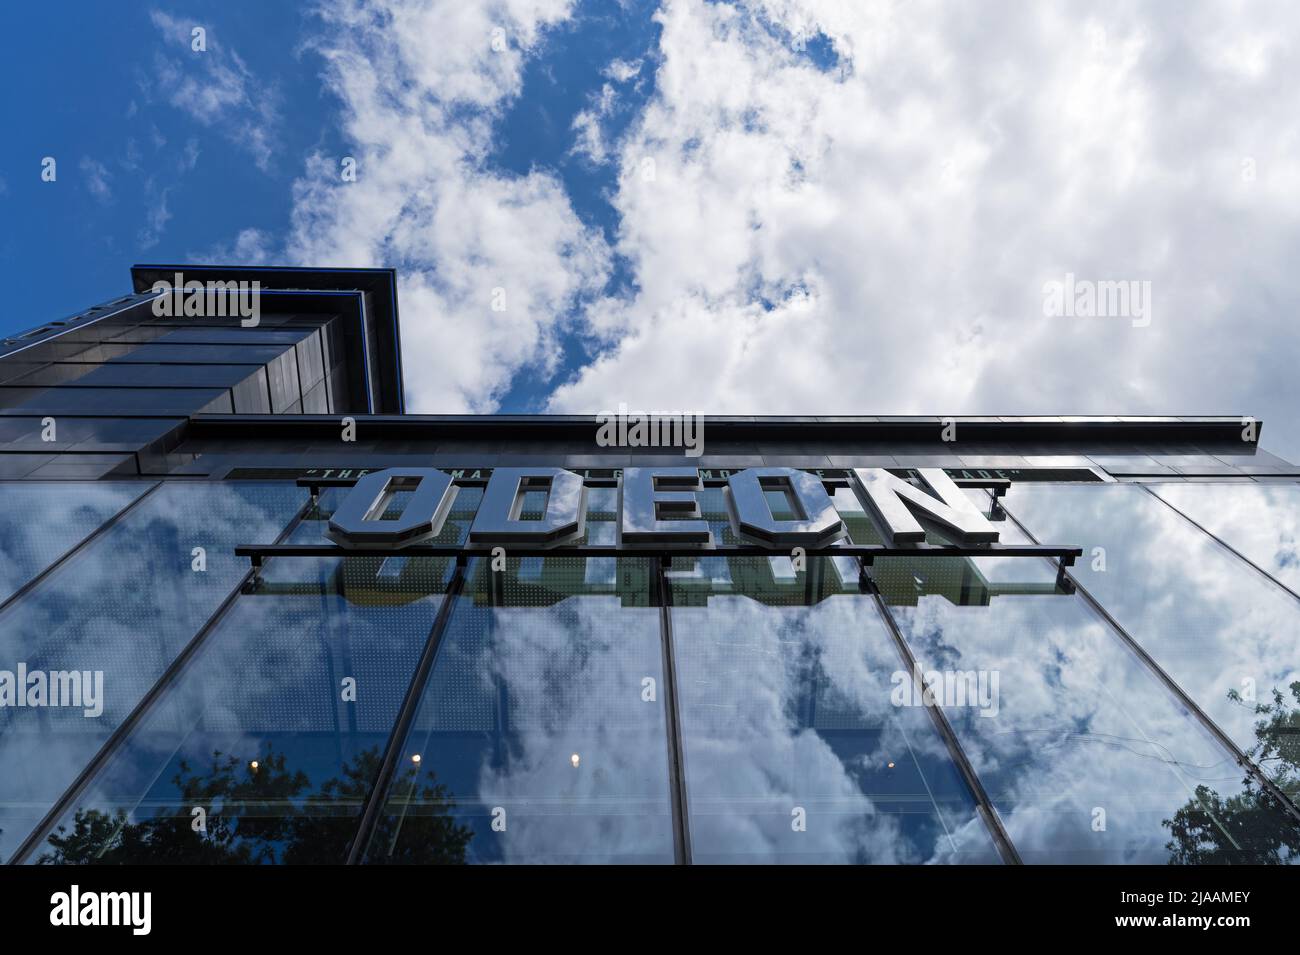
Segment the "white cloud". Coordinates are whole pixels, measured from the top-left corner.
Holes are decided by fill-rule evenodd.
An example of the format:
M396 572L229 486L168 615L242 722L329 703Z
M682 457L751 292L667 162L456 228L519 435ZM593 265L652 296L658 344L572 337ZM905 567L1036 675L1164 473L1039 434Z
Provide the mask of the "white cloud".
M587 313L595 331L618 344L553 396L553 411L588 411L617 404L737 413L1255 413L1269 421L1267 432L1300 450L1300 427L1286 420L1300 395L1293 370L1300 361L1300 338L1290 329L1300 281L1293 266L1300 193L1300 115L1278 90L1296 88L1300 58L1284 56L1296 37L1294 10L1281 3L1264 3L1242 18L1221 2L1160 6L886 3L778 0L740 4L668 0L663 7L656 94L619 146L619 249L635 268L636 297L598 302ZM1123 320L1047 318L1043 313L1042 284L1070 272L1081 278L1151 280L1155 318L1145 329ZM797 31L829 37L840 64L824 72L790 47Z
M627 61L620 59L614 59L607 67L603 74L620 83L624 83L640 73L642 66L642 59Z
M587 156L593 163L604 164L609 158L607 142L601 123L612 111L615 99L615 92L613 86L607 83L602 86L599 95L592 97L592 107L579 112L572 122L571 127L575 132L575 141L572 152Z
M146 183L145 189L148 208L146 215L146 224L138 233L138 242L141 249L146 250L156 245L172 216L168 206L169 186L158 191L151 180Z
M664 1L652 99L617 142L604 135L620 84L649 78L642 62L611 61L600 91L574 121L575 152L619 165L617 249L580 223L558 179L544 171L508 176L485 166L504 106L520 94L523 60L539 53L545 31L570 15L570 0L505 0L489 5L393 0L330 0L320 10L328 32L314 43L342 106L343 136L357 164L357 182L342 182L338 156L314 154L297 182L287 258L308 265L392 265L399 270L411 408L423 411L492 411L521 370L558 368L558 333L574 328L598 340L601 355L552 394L551 411L590 411L619 404L720 413L1252 413L1266 418L1265 444L1300 458L1300 424L1288 421L1299 398L1300 339L1289 328L1300 279L1292 264L1300 214L1300 118L1285 95L1300 79L1292 8L1273 0L1238 18L1225 3L1197 0L1174 9L1120 3L962 6L920 1L848 4L824 0ZM1143 329L1124 319L1068 319L1044 315L1042 286L1071 272L1080 279L1151 281L1154 320ZM626 257L635 293L603 295L613 250ZM822 35L838 62L821 68L792 38ZM504 289L506 311L492 311L494 289Z
M240 266L271 265L276 263L277 255L276 245L272 237L264 231L256 228L246 228L239 231L234 242L229 244L219 244L204 252L191 256L192 261L208 263L232 263Z
M83 176L87 190L98 200L102 202L107 202L112 199L111 174L108 169L103 163L88 156L83 156L80 161L79 168Z
M218 128L229 139L247 150L261 169L268 170L274 150L274 130L279 121L279 98L274 86L258 81L235 49L224 44L216 33L206 27L206 50L194 51L191 45L191 30L200 25L178 19L162 11L153 10L150 18L165 40L164 52L158 52L154 59L155 79L153 91L206 127Z
M606 281L609 253L600 237L579 222L558 179L540 170L523 177L497 173L484 167L496 116L520 88L522 60L539 44L546 28L569 16L568 0L511 0L489 6L442 0L418 5L391 0L371 3L338 0L321 7L329 32L314 44L327 63L326 81L342 102L343 135L356 162L356 181L342 180L342 158L314 154L296 184L289 258L316 266L393 265L399 272L406 374L413 408L443 411L491 411L517 371L525 367L554 368L558 359L557 324L578 298L597 294Z
M614 82L602 84L600 91L588 97L590 104L589 108L582 110L574 117L571 126L575 133L575 141L571 151L576 154L583 155L595 164L602 165L611 160L611 147L602 125L615 110L618 95L614 84L622 85L640 74L643 60L627 61L615 58L601 73Z
M198 140L193 137L189 137L186 142L179 159L179 163L182 171L188 171L195 168L201 151L198 145Z

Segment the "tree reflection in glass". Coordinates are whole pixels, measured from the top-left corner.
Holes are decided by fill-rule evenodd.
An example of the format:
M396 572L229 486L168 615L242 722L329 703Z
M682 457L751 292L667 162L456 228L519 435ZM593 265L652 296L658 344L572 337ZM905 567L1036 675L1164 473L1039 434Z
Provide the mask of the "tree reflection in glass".
M1252 862L1275 855L1280 840L1294 839L1294 819L1252 784L1231 752L1199 721L1079 594L1055 594L1053 566L1037 559L981 558L970 561L882 560L876 576L894 619L926 672L997 676L998 695L992 707L948 699L944 710L1023 859L1033 863L1156 863L1188 861L1188 838L1212 839L1223 848L1217 861ZM1025 540L1012 522L1002 524L1004 542ZM1184 832L1181 846L1170 841L1171 821Z
M1294 864L1300 856L1300 828L1269 793L1261 793L1257 779L1245 773L1239 791L1225 797L1207 785L1198 786L1192 799L1165 822L1171 837L1167 844L1171 862L1183 864L1221 864L1237 862L1260 864ZM1300 680L1290 685L1291 706L1280 690L1275 690L1269 703L1256 704L1256 744L1246 753L1274 785L1294 799L1300 791Z
M346 857L354 827L334 825L334 813L347 806L341 814L349 819L364 800L379 768L380 750L372 747L344 766L342 774L315 787L304 773L289 767L283 754L262 753L255 771L247 759L214 752L209 769L200 775L185 760L171 781L177 793L177 805L158 808L150 818L132 821L125 810L77 809L70 825L61 825L46 839L49 849L38 856L37 864L336 864ZM436 782L432 773L407 768L404 783L418 789L425 811L407 824L420 836L402 847L403 856L393 861L423 864L462 864L471 831L452 822L444 786ZM204 818L202 829L196 828L193 806L221 806L220 813Z
M182 673L161 694L70 809L51 836L46 862L84 859L258 862L343 861L375 776L375 768L441 606L451 566L446 559L349 557L268 562L256 586L238 597ZM439 821L450 808L432 770L407 771L437 809L417 823L428 831L429 844L410 855L425 861L456 861L463 853L463 840ZM297 532L307 539L318 537L328 515L324 510L311 514Z

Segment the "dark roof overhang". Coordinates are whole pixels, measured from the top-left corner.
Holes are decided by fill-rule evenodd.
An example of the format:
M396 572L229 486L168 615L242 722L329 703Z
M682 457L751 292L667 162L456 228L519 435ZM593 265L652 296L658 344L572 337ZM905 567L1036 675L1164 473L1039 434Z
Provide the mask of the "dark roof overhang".
M354 317L356 369L350 368L363 391L371 396L370 406L379 414L401 414L405 411L401 361L401 349L395 269L344 269L277 267L243 267L189 264L149 264L132 266L133 289L138 293L149 291L157 280L173 281L175 273L182 273L188 281L259 282L262 289L283 293L302 293L279 300L276 307L307 311L339 311ZM340 304L340 296L348 300Z

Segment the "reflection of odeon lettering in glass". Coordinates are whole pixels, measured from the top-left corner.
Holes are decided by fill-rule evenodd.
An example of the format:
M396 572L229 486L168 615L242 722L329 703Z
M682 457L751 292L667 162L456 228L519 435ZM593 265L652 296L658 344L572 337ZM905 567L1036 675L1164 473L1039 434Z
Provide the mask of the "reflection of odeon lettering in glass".
M469 544L527 544L546 546L577 542L584 532L587 491L582 476L559 467L508 467L493 470L469 533ZM393 468L369 473L357 481L333 515L328 533L336 542L349 546L399 547L429 539L440 532L458 491L451 474L432 468ZM822 480L810 472L788 467L757 467L730 474L724 492L733 530L744 540L773 547L824 546L845 537L846 529ZM917 469L924 490L878 467L852 470L851 487L889 545L924 542L928 525L962 544L997 542L998 530L940 468ZM692 467L630 467L623 469L619 497L618 539L622 545L714 544L709 525L702 518L697 495L704 489L698 470ZM539 519L523 519L524 500L528 492L543 492L546 502ZM387 514L396 493L407 493L402 512L394 518ZM768 502L774 492L785 504L778 518Z

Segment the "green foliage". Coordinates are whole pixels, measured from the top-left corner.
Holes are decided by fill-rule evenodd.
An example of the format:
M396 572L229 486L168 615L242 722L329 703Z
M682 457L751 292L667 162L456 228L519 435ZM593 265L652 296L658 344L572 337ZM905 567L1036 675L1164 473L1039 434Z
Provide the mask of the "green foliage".
M1300 828L1275 796L1263 789L1253 775L1245 774L1240 792L1226 799L1205 785L1198 786L1191 800L1164 823L1173 837L1167 844L1171 864L1291 864L1300 858ZM1274 690L1271 703L1255 704L1257 742L1246 754L1280 790L1294 799L1300 792L1300 680L1288 687L1296 705L1290 706L1280 690ZM1243 702L1235 689L1228 694L1234 701Z
M306 774L287 767L285 755L269 752L259 759L256 771L245 760L214 751L209 768L199 774L184 760L171 781L179 794L178 807L161 809L148 817L132 822L122 808L111 814L95 809L77 809L70 828L61 826L47 838L49 849L37 859L38 864L337 864L345 860L359 821L360 810L378 773L380 754L372 747L344 766L341 777L331 778L314 790ZM433 773L411 767L393 790L410 793L408 800L418 811L397 816L383 812L371 845L382 848L375 861L423 864L462 864L473 830L456 824L448 812L454 807L443 784L436 783ZM196 805L206 808L206 831L195 831L191 811Z

